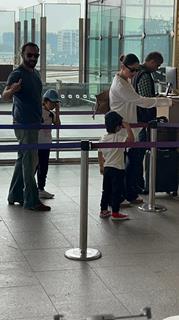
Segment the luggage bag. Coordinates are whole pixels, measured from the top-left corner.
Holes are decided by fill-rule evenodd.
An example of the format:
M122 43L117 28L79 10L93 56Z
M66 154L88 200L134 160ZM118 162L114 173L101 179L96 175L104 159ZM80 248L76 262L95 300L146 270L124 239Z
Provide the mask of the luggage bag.
M167 192L168 194L172 193L174 197L175 196L177 195L178 185L178 153L176 149L170 149L159 149L157 150L156 171L156 182L155 191L158 192ZM145 176L146 190L149 191L149 178L150 156L150 151L149 149L146 153L145 164Z

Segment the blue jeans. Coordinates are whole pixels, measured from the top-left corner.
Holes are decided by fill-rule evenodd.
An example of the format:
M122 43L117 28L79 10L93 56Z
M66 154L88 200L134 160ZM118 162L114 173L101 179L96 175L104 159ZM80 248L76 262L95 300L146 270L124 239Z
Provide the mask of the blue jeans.
M38 149L32 150L18 150L18 157L16 162L12 179L10 186L8 198L8 202L18 202L23 203L24 208L32 209L40 203L35 177L35 173L38 162ZM38 143L38 130L34 129L15 129L15 134L20 145L21 144L34 144Z
M128 201L132 201L136 199L141 190L145 188L145 182L143 176L143 162L146 150L145 148L130 148L127 153L126 164L126 197ZM147 133L145 128L144 128L140 131L139 136L139 141L143 142L148 140L147 139Z
M113 213L114 212L118 212L120 208L121 198L124 192L124 178L125 172L126 171L111 167L105 167L104 169L103 182L103 188L101 200L101 205L100 203L101 210L106 210L108 209L108 205L111 205Z

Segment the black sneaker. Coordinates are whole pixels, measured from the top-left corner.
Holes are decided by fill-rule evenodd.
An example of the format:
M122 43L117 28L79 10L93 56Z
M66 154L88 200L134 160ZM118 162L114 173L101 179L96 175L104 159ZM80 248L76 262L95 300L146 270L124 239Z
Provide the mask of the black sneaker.
M51 207L43 204L43 203L40 202L40 203L35 206L34 208L30 208L30 210L42 212L49 211L51 210Z

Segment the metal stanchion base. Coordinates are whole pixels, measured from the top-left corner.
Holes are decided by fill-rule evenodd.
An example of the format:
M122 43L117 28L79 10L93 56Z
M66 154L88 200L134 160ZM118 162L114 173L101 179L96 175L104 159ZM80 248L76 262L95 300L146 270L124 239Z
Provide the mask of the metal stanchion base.
M86 252L81 252L83 251L79 248L73 248L75 249L70 249L65 252L65 257L72 260L79 260L83 261L94 260L100 258L102 255L100 251L96 249L88 248L87 248Z
M166 211L168 209L165 207L160 205L156 205L156 204L153 206L149 205L151 204L145 203L138 207L139 210L146 212L157 212L157 213Z

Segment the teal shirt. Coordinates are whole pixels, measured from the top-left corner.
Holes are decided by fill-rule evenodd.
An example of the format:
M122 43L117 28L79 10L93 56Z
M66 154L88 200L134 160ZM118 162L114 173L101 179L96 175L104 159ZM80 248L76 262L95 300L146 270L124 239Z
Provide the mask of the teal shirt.
M19 92L14 93L13 98L13 108L12 112L13 118L16 123L25 124L30 124L35 123L40 124L42 116L42 84L39 73L35 68L32 73L26 69L21 65L19 67L12 71L8 78L7 83L8 86L15 82L18 82L22 78L21 89Z

